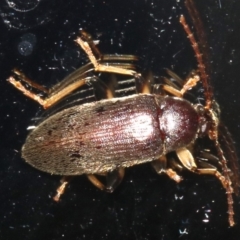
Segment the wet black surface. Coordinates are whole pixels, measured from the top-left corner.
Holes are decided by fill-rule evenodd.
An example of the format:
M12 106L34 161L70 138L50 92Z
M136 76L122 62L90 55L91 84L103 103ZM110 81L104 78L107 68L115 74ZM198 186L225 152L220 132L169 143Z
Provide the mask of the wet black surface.
M46 174L34 169L22 160L19 152L27 134L27 128L40 108L36 103L28 99L6 82L12 68L17 67L27 74L30 78L43 85L50 86L57 82L87 61L86 56L74 42L79 30L83 29L93 34L94 38L100 40L99 48L105 53L115 53L134 54L141 57L140 65L141 69L152 69L155 75L164 75L164 68L170 68L183 77L196 66L194 55L184 32L178 21L180 14L188 15L182 1L127 1L57 1L5 1L0 4L0 66L1 70L0 85L1 92L0 111L0 224L0 239L161 239L165 240L172 239L240 239L240 215L239 199L235 199L236 226L229 229L225 193L217 179L210 176L197 176L185 173L183 182L177 185L165 176L158 176L148 164L127 169L125 179L119 188L112 194L102 192L91 185L83 175L73 180L59 203L53 202L52 198L59 183L59 177ZM222 118L235 138L237 150L240 143L240 120L239 75L240 53L239 15L240 4L236 1L212 1L202 1L197 7L204 23L210 47L212 79L216 97L222 109Z

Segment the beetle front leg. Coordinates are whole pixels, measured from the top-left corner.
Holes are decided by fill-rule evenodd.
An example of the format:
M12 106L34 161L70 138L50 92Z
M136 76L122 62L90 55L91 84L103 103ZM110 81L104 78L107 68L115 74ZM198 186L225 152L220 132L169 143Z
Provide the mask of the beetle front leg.
M167 168L167 160L165 155L163 156L162 156L157 160L156 160L151 163L156 172L159 174L165 173L166 174L172 179L178 183L183 179L172 169L171 168Z
M181 148L176 150L176 153L179 159L184 166L189 170L198 174L215 175L220 181L225 189L228 189L229 187L229 181L214 167L211 164L205 163L204 162L205 166L201 168L198 167L195 162L191 152L186 148ZM233 190L231 187L230 190L231 194L233 191Z
M184 85L183 85L181 90L179 90L172 86L165 84L160 84L162 85L156 84L155 83L153 91L156 92L158 91L158 88L160 88L166 92L172 94L172 95L177 97L182 98L185 93L197 84L197 83L200 79L198 75L194 75L194 76L189 78Z
M87 175L88 179L92 182L92 184L101 190L111 193L115 190L122 181L122 180L124 176L125 172L124 168L120 168L110 172L106 173L106 185L101 182L95 175L91 174Z
M168 69L166 69L166 70L168 74L171 78L164 78L164 84L155 84L154 83L152 92L156 94L158 94L167 93L180 98L183 98L183 95L197 84L200 80L200 79L199 75L194 72L196 71L192 71L191 73L185 81L183 80L176 74L170 70ZM174 80L177 84L174 83L171 79L174 79Z
M222 184L224 188L226 191L228 203L228 207L229 221L231 227L235 224L233 216L234 215L232 193L234 192L232 187L231 184L232 184L230 179L226 177L222 174L214 167L211 164L205 163L205 166L202 168L197 167L195 162L191 153L188 149L184 148L179 148L181 149L176 150L177 155L181 162L186 168L195 173L200 174L208 174L216 176Z

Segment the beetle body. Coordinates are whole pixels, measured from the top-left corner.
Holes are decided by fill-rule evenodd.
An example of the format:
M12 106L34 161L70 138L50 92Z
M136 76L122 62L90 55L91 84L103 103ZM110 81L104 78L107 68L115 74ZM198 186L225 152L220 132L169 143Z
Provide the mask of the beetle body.
M174 97L146 94L140 94L127 97L104 100L71 107L63 110L51 116L38 125L29 135L22 149L22 156L27 162L40 170L54 174L63 175L76 175L108 172L120 167L127 167L146 162L152 161L169 152L185 146L195 140L199 126L199 117L197 112L194 108L188 101Z

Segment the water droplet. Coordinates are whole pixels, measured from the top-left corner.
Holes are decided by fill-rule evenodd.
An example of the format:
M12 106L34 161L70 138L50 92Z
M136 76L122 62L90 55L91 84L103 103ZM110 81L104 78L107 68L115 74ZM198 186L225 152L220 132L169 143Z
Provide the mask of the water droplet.
M31 54L33 50L33 47L31 43L27 41L23 41L19 43L18 48L19 53L24 56L27 56Z
M32 53L36 43L36 37L35 35L31 33L27 33L22 36L21 35L20 42L18 45L18 50L20 54L24 56L28 56Z

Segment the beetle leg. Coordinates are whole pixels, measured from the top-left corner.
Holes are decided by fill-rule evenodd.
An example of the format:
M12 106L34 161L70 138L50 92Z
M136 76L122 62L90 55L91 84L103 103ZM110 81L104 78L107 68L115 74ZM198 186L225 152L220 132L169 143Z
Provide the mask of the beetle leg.
M121 61L137 61L138 59L138 57L134 55L128 55L126 54L120 55L105 54L101 56L101 61L115 61L117 65L121 64L120 65L122 64L118 62Z
M72 178L73 177L67 177L65 176L60 180L61 184L57 189L57 193L53 198L53 200L57 202L59 201L61 196L64 192L68 183L69 183Z
M22 82L17 81L14 77L10 76L8 80L13 86L19 90L25 95L30 98L36 101L41 105L44 105L44 99L41 98L41 97L25 88L21 83Z
M189 170L198 174L206 174L215 175L220 181L225 189L228 189L229 183L227 179L215 168L210 164L208 166L207 163L203 163L207 166L203 168L201 168L197 167L191 152L186 148L181 148L176 150L176 153L179 159L184 166ZM233 191L231 187L230 192L232 192Z
M166 83L166 80L168 85L172 85L177 89L178 89L183 86L185 81L179 76L176 73L169 69L166 69L167 74L179 85L177 86L175 86L175 85L172 80L171 80L168 78L164 78L164 82L165 81Z
M14 76L9 77L8 81L18 89L25 95L30 98L36 101L46 109L54 104L58 101L72 92L78 88L88 83L91 78L92 77L88 77L87 73L92 72L94 66L95 71L99 71L122 74L131 75L135 77L141 77L135 70L135 65L130 61L134 61L138 60L136 56L132 55L103 55L99 52L91 38L87 37L87 41L86 42L79 38L77 41L82 47L88 55L89 59L90 59L92 64L88 64L78 69L71 74L60 82L52 87L53 88L48 89L34 82L29 79L22 73L16 69L13 70ZM26 83L32 87L41 91L49 95L45 98L42 98L37 94L29 90L18 80L20 80ZM113 93L109 87L106 91L107 98L111 98L114 97ZM92 49L97 55L101 56L98 61L93 54ZM87 35L89 34L85 34L85 39ZM120 61L127 61L125 63Z
M136 72L137 71L122 68L113 66L109 66L102 64L99 63L99 62L94 55L87 41L83 41L79 36L75 41L77 42L86 53L88 56L95 69L95 71L102 72L107 72L121 74L126 75L130 75L132 76L141 75Z
M206 165L202 168L197 167L194 161L193 157L191 153L188 149L184 148L179 148L176 152L181 162L186 168L195 173L200 174L210 174L216 176L222 184L224 188L226 191L228 203L228 207L229 221L231 227L235 224L234 221L233 217L234 213L233 208L233 201L232 197L233 189L231 185L231 180L223 175L214 167L210 164L204 163Z
M13 69L14 76L15 74L20 80L25 82L32 87L39 90L40 91L45 92L47 95L49 92L49 90L28 78L25 74L21 72L17 69L15 69L17 68Z
M115 55L105 54L103 55L96 46L97 45L90 34L82 30L79 32L81 33L81 37L82 41L87 42L92 51L92 52L97 59L100 59L104 61L117 61L117 64L119 68L119 63L121 67L121 64L118 62L121 61L136 61L137 59L137 57L133 55ZM112 63L107 63L110 64ZM124 66L123 68L125 68Z
M163 84L165 85L162 85L162 89L167 92L177 97L178 97L182 98L183 96L182 92L178 90L171 86L167 85Z
M199 75L196 74L195 71L192 71L190 75L185 82L180 77L170 70L168 69L166 69L166 70L168 74L171 78L163 78L164 84L154 84L153 87L153 92L157 94L158 93L160 92L161 94L164 90L167 93L169 93L174 96L182 98L185 93L189 90L195 86L200 79ZM170 79L172 79L174 79L174 81L173 83L173 81ZM174 82L176 82L176 84L174 83Z
M135 75L135 81L136 89L137 93L149 94L152 93L151 88L151 82L153 81L153 77L151 72L146 75L145 73L145 76L139 75Z
M186 148L180 148L176 150L176 153L178 157L181 162L187 169L191 171L195 171L197 168L197 166L194 160L192 153Z
M178 183L183 179L172 169L171 168L167 168L167 160L165 155L161 156L158 160L156 160L151 163L156 172L159 174L165 173L166 174L172 179Z
M166 84L160 85L158 84L154 85L154 89L156 89L160 87L165 91L177 97L178 97L182 98L185 93L197 84L197 83L200 79L198 75L193 75L195 76L190 77L183 86L181 90L179 90L172 86L170 86Z
M105 82L98 78L95 79L95 81L93 77L90 82L93 87L94 91L94 94L97 100L108 99L114 98L114 93L115 95L114 89L109 86L110 85L105 84Z
M38 95L27 89L18 81L13 77L12 76L7 80L25 95L30 98L36 101L46 109L47 108L51 106L58 101L76 89L86 84L87 80L85 79L80 80L71 84L67 86L63 89L50 97L45 99L42 98Z
M103 184L95 175L91 174L87 175L88 179L92 182L92 184L101 190L103 190L107 192L113 192L122 181L125 172L124 168L120 168L110 172L106 173L106 185Z
M195 75L187 79L186 83L185 83L180 91L182 94L182 95L186 94L184 93L189 90L195 86L196 86L197 83L200 79L199 75L195 74Z

